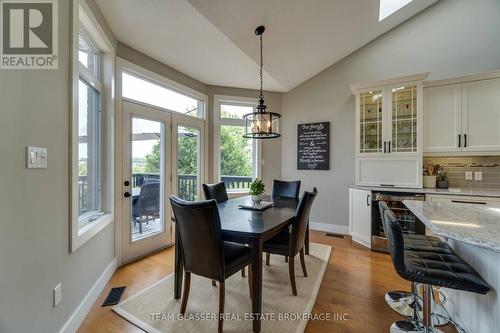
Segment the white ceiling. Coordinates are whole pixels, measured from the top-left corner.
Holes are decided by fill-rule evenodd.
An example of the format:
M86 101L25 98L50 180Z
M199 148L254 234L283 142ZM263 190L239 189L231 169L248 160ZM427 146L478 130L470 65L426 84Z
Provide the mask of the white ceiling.
M438 0L416 0L379 23L379 0L150 0L146 1L128 0L95 0L119 41L206 84L257 89L259 84L258 72L259 44L253 30L259 25L265 25L264 44L264 89L274 91L288 91L399 24L436 2Z

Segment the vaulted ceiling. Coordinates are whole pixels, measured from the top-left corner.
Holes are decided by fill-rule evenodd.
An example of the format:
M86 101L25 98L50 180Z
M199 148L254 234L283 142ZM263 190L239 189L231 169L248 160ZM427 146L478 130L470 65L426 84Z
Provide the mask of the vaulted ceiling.
M206 84L257 89L259 82L258 76L259 48L258 39L253 30L260 25L266 25L264 37L264 89L274 91L288 91L431 5L438 0L423 0L413 1L394 14L379 22L379 0L150 0L146 1L128 0L95 0L119 41Z

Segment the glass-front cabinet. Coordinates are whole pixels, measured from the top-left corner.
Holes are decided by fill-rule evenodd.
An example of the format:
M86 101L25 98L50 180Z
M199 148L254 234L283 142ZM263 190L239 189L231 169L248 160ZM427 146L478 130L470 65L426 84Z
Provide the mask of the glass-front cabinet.
M421 117L421 106L422 82L413 82L406 84L391 85L362 90L356 94L357 102L357 134L358 138L357 149L357 155L373 156L390 154L401 155L409 155L421 153L420 135Z

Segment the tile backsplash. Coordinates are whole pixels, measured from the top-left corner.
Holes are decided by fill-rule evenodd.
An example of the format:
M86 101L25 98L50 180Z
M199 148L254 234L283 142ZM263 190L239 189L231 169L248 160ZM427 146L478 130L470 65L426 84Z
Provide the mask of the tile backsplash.
M475 157L424 157L423 162L424 165L433 164L439 164L448 173L449 185L451 187L471 188L490 189L500 189L500 156L477 156ZM482 172L482 181L470 180L465 180L465 172Z

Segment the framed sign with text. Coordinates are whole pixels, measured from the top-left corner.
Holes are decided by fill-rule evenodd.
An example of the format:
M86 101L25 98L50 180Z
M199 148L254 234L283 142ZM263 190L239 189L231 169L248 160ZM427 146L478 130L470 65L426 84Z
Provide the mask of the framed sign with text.
M330 168L329 161L330 163L330 149L329 145L330 139L330 122L320 122L316 123L298 124L297 133L297 170L329 170Z

